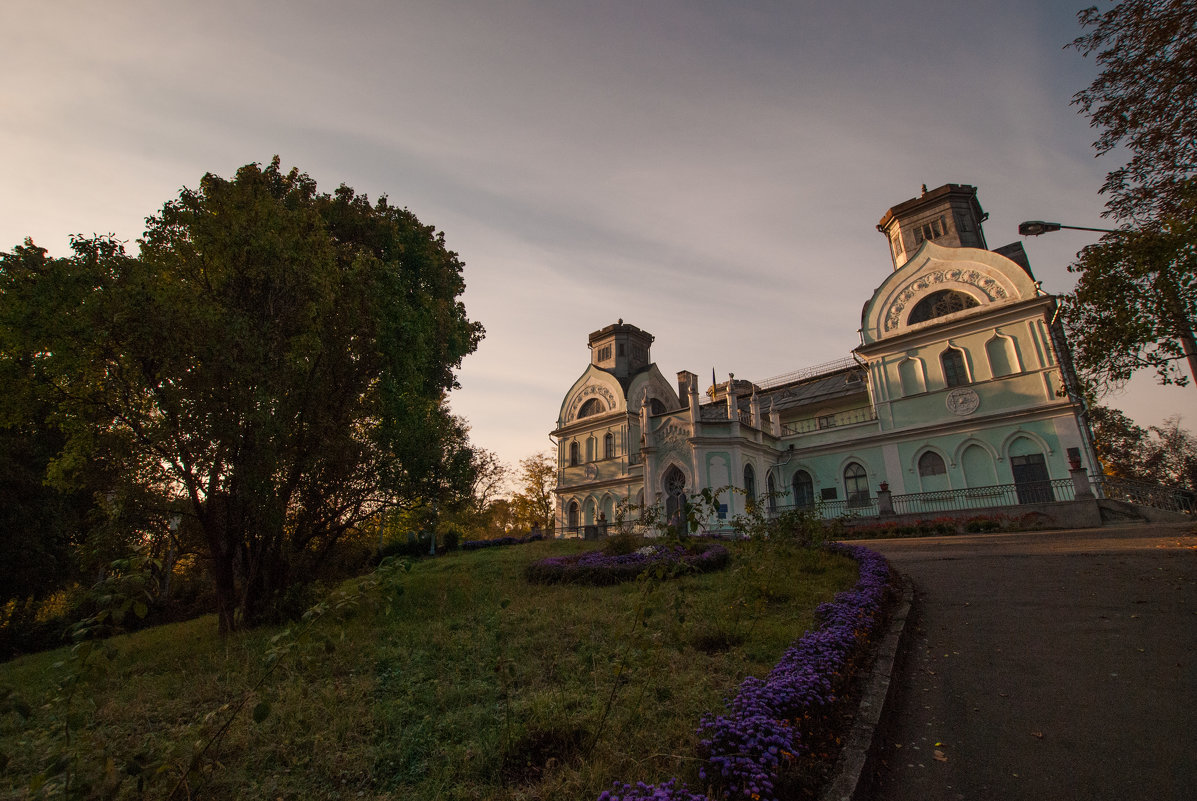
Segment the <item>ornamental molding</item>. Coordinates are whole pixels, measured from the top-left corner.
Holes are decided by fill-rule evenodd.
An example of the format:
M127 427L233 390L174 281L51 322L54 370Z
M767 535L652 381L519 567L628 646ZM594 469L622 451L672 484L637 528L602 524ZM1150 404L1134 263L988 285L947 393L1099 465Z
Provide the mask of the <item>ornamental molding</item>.
M980 399L977 393L971 388L958 388L951 391L945 399L945 404L948 411L958 416L969 416L978 409L980 404Z
M916 296L937 285L948 283L967 284L979 290L988 300L993 301L1007 298L1008 294L1004 287L995 279L975 269L953 268L928 272L918 277L900 291L887 312L884 324L884 331L890 331L899 327L902 313L910 301Z
M681 424L674 420L670 420L656 432L662 441L670 443L687 440L691 436L691 432L688 426Z
M675 420L669 420L654 433L654 439L658 442L662 461L669 461L670 457L688 463L688 441L691 435L691 431L689 427L681 424Z
M606 401L608 405L607 412L612 410L616 407L615 397L607 388L600 385L592 384L581 389L571 402L568 410L567 419L573 420L576 419L576 413L581 404L592 397L599 397Z

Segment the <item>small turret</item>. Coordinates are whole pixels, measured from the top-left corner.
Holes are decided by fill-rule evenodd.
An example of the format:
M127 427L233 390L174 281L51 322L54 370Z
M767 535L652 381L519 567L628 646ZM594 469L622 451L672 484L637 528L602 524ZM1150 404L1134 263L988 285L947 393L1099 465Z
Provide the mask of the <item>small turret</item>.
M616 324L610 325L589 334L589 346L592 352L592 364L609 371L621 380L629 377L645 366L651 364L651 345L654 340L653 336L633 325L625 324L621 318Z
M931 240L944 247L967 247L987 249L981 224L989 217L981 208L976 197L976 188L970 185L946 184L928 192L924 184L921 194L888 210L876 228L888 238L895 272L917 251L924 241Z

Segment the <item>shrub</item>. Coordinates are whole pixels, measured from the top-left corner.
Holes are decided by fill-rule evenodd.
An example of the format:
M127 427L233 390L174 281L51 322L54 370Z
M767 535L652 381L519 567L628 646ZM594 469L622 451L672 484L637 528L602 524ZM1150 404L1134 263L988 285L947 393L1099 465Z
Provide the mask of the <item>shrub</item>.
M551 557L533 563L526 568L525 577L533 583L575 583L605 586L635 579L647 571L658 571L661 578L669 578L685 572L708 572L726 567L731 557L726 548L716 543L705 543L692 548L676 545L648 545L630 553L611 556L601 551L592 551L580 555Z

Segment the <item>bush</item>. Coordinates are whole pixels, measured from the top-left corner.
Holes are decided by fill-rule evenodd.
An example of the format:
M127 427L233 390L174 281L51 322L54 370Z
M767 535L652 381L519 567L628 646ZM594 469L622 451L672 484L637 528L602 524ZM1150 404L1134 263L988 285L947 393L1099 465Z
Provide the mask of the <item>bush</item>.
M550 557L531 564L525 571L526 578L533 583L573 583L606 586L632 580L649 571L659 571L661 578L671 578L686 572L708 572L724 568L730 560L730 554L724 546L714 543L703 543L691 548L675 545L649 545L627 554L608 555L599 550L572 556Z

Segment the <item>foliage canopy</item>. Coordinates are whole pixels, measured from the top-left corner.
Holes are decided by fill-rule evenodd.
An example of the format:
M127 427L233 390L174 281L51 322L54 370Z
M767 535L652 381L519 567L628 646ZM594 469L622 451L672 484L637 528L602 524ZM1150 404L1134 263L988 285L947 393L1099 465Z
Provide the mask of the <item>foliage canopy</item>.
M443 400L463 357L474 350L483 332L464 312L462 265L441 234L383 198L373 203L344 185L325 195L305 173L281 170L277 156L269 166L247 165L231 181L209 174L150 218L136 258L110 237L73 240L73 257L54 260L28 242L3 258L5 344L28 361L42 397L54 402L66 443L53 468L63 482L77 481L95 463L117 465L123 480L155 496L160 512L180 512L201 531L204 554L217 591L222 631L256 621L274 598L329 553L343 534L381 508L442 489L469 461L463 424L448 414Z
M1093 55L1101 71L1090 86L1076 94L1073 101L1101 133L1093 145L1099 156L1124 148L1130 155L1128 163L1108 173L1102 192L1108 196L1107 215L1140 223L1174 211L1179 192L1197 175L1197 49L1197 3L1193 0L1125 0L1103 12L1093 5L1077 14L1085 33L1069 45L1085 56Z

